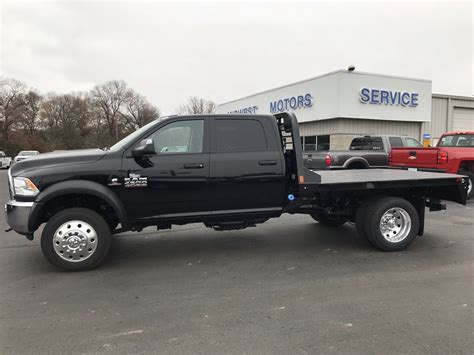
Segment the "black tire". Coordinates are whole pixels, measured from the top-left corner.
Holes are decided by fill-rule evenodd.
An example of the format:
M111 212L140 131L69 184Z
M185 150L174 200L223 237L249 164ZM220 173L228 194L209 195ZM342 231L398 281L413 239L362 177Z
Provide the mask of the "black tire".
M53 216L47 223L43 231L41 238L41 248L44 256L51 264L64 269L72 271L81 271L93 269L101 263L110 250L112 239L111 233L108 224L100 215L93 211L85 208L71 208L60 212ZM97 244L87 250L92 250L89 255L87 251L77 252L77 258L79 258L79 254L85 254L85 260L68 261L64 259L65 256L60 257L53 243L60 243L54 240L56 232L70 221L82 221L92 227L93 237L89 239ZM74 224L70 233L74 234ZM77 225L81 228L81 223ZM69 224L68 226L63 228L69 228Z
M361 238L365 239L371 243L372 245L372 242L367 238L367 234L365 230L367 213L367 210L369 206L375 199L376 198L370 198L362 203L357 209L357 210L354 222L356 227L357 235Z
M322 224L329 227L338 227L346 223L348 221L347 220L335 217L331 217L326 214L322 213L314 213L310 215L313 219L321 224Z
M469 183L468 181L470 188L470 192L468 189L467 195L467 199L468 199L472 198L474 189L474 175L472 172L466 171L460 171L459 174L467 176L469 179Z
M388 252L394 252L404 250L415 240L419 230L420 221L417 211L413 205L407 200L397 197L381 197L370 202L365 212L365 217L358 217L365 220L364 232L369 242L379 249ZM406 235L403 233L399 234L404 238L398 241L390 241L389 238L398 237L390 234L383 235L380 226L382 218L386 213L389 213L392 208L395 212L397 209L408 216L401 216L401 220L407 219L406 228L401 228L406 231ZM396 226L400 227L395 221Z

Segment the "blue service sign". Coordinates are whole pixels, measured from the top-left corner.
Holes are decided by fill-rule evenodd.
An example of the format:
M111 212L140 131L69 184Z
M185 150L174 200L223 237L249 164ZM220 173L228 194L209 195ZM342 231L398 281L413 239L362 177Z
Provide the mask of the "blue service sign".
M424 133L423 135L423 139L431 139L431 135L428 133Z
M399 91L368 88L365 87L360 89L360 101L365 104L391 105L409 107L418 107L418 102L419 94L415 92Z

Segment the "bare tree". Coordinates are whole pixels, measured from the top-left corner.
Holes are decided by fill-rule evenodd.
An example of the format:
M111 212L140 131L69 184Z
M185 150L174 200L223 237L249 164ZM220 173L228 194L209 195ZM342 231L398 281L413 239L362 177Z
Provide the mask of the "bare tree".
M212 101L194 96L188 98L187 102L179 107L178 112L181 114L205 114L214 113L216 110L216 104Z
M99 85L95 86L91 93L91 95L93 102L98 108L97 112L101 114L108 128L108 144L118 141L119 137L120 124L119 119L122 117L120 111L125 103L128 93L127 84L123 81L109 81Z
M154 120L160 117L160 113L158 109L153 106L141 95L130 89L127 94L124 113L121 113L125 124L125 127L128 132L133 131L143 126L149 122Z
M43 97L38 91L28 89L22 82L12 79L0 77L0 148L12 154L23 149L31 149L35 147L41 151L53 149L70 149L109 145L125 135L139 128L160 116L159 110L148 102L145 97L128 88L124 81L109 81L95 87L90 92L84 93L57 94L51 93Z
M91 119L91 112L89 104L82 94L70 94L60 95L50 94L43 102L41 106L40 116L49 144L50 149L71 149L87 147L89 144L87 137L92 130L90 123Z
M42 98L40 94L34 90L30 90L28 93L23 96L25 102L25 106L23 107L22 114L21 122L22 126L28 133L28 134L33 135L38 127L40 106Z
M23 95L26 88L25 84L17 80L8 78L0 78L0 126L3 139L3 149L9 151L9 134L13 126L19 122L21 118L21 110L25 105L25 103Z

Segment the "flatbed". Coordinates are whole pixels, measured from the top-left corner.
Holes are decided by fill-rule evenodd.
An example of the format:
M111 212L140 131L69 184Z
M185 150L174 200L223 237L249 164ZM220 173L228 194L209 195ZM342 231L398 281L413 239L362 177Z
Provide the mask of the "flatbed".
M398 169L382 168L378 168L374 169L346 170L317 170L319 171L309 170L321 177L320 185L332 184L343 184L366 183L400 182L405 181L424 181L428 180L447 181L451 179L458 179L463 177L461 175L453 174L443 174L432 172L422 172Z

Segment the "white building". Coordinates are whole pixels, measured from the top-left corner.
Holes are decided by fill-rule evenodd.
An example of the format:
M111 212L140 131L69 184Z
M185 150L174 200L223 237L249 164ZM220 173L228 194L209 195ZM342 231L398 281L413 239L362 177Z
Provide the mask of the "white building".
M350 141L355 135L376 134L393 134L408 135L419 139L429 133L434 144L443 132L453 130L467 130L474 131L474 98L432 94L432 85L430 80L418 79L342 70L330 73L255 94L218 105L217 113L271 114L284 111L294 112L298 118L303 144L305 150L322 149L347 149Z

